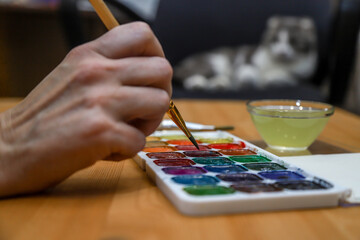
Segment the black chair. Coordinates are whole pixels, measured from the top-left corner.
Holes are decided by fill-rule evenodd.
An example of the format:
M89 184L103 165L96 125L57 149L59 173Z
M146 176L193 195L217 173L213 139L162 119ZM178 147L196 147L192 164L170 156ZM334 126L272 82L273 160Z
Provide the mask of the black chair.
M360 0L303 0L299 1L277 0L227 0L223 1L215 0L161 0L154 21L148 21L163 46L166 56L173 66L189 55L222 46L254 45L258 43L265 28L266 20L272 15L307 16L313 18L317 29L319 61L315 75L310 84L302 84L296 87L275 87L264 90L253 89L235 92L227 92L221 91L217 92L189 91L174 83L173 98L199 98L244 99L277 98L302 99L324 101L337 105L341 105L344 99L353 67L360 20ZM131 9L115 0L109 0L107 3L114 12L118 11L127 13L133 20L144 20L140 15ZM330 86L328 93L324 94L320 87L327 80Z

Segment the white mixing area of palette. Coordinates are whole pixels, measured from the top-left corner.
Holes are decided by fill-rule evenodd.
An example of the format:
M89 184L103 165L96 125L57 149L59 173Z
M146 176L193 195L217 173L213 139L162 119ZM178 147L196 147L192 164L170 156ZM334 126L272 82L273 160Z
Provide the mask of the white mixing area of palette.
M360 153L347 153L345 154L338 154L316 155L303 156L281 157L286 161L295 165L309 172L318 176L334 182L344 187L350 188L352 192L351 198L347 199L350 203L360 203L360 176L359 172L360 166Z

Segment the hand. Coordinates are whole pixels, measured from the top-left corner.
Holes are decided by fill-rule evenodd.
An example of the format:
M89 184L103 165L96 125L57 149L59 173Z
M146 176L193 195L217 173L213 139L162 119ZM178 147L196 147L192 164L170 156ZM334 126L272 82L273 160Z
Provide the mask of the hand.
M78 170L89 166L101 159L121 160L133 156L144 147L145 137L154 131L161 121L164 113L168 110L171 92L172 69L166 59L158 41L146 24L138 22L125 25L115 28L98 39L73 49L60 64L18 105L0 115L0 196L5 196L38 191L58 183Z

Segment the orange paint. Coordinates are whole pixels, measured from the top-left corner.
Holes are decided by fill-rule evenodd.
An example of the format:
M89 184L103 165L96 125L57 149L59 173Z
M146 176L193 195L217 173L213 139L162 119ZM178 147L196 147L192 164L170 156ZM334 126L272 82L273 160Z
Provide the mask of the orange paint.
M158 141L162 139L159 137L151 136L147 136L146 139L146 141Z
M146 147L142 150L145 152L169 152L176 151L177 149L173 147L168 146L164 146L162 147Z
M167 146L168 144L168 143L161 141L147 141L145 145L145 147L160 147Z

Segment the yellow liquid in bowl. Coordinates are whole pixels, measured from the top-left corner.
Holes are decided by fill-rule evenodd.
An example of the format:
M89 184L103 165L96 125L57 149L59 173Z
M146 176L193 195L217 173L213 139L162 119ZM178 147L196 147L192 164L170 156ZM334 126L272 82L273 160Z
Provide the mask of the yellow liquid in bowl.
M328 117L319 117L311 118L310 116L312 112L304 113L309 116L303 118L298 117L286 117L268 116L253 114L251 114L255 126L262 137L267 144L272 148L280 150L303 150L312 144L324 128L328 120ZM287 116L291 115L292 110L287 109L286 114ZM294 116L300 111L294 110Z

